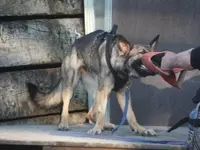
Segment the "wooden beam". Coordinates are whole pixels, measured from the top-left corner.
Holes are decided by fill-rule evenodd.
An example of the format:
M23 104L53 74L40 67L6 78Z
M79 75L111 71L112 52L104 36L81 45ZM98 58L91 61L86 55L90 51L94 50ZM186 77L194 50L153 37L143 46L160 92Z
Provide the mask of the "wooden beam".
M17 16L24 15L43 14L51 15L52 14L78 14L82 13L83 14L82 0L27 0L1 0L0 5L0 15L3 16L14 16L19 15Z
M56 68L52 69L46 69L26 71L13 72L3 73L0 74L0 112L1 112L0 116L0 120L3 119L15 118L28 116L39 115L58 112L59 113L61 109L61 107L56 108L47 110L40 108L36 105L30 99L30 97L25 84L27 81L36 84L39 88L41 90L45 92L48 92L58 81L60 77L60 68ZM74 111L87 110L87 95L81 83L79 83L75 89L73 98L72 99L69 107L70 111ZM59 119L59 115L51 117L52 116L41 119L34 121L35 120L24 122L26 123L30 122L34 123L46 123L50 124L53 123L57 123ZM73 115L72 118L73 122L79 121L80 119L78 120L74 119ZM81 118L85 118L82 115Z
M79 18L74 19L62 19L40 20L23 21L3 22L0 23L0 67L20 66L25 65L31 65L60 63L67 54L69 53L71 45L77 37L79 32L81 36L84 34L83 23L83 19Z
M3 150L20 150L18 149L23 150L28 150L26 149L31 150L43 150L42 146L34 146L20 145L0 145L0 149Z
M84 147L86 148L82 147L48 147L44 146L42 150L140 150L142 149L134 148L90 148ZM150 150L156 150L154 149L147 149Z

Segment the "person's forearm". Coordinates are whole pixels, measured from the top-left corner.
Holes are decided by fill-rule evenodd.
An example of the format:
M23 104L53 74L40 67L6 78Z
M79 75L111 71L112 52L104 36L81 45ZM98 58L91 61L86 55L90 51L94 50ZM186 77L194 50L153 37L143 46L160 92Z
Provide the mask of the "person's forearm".
M193 66L192 68L190 61L191 63L190 59L191 57L191 53L192 49L190 49L188 50L183 52L177 53L175 59L176 57L175 63L173 67L176 68L181 68L189 70L193 69Z
M190 61L190 56L192 49L188 49L190 50L185 51L175 54L166 54L162 59L161 65L161 69L166 70L172 70L174 68L182 68L188 70L190 70L195 69L191 66Z
M162 58L166 60L166 59L169 61L165 62L164 66L165 65L164 71L165 70L172 70L173 68L178 66L177 60L177 56L176 58L177 55L166 55Z

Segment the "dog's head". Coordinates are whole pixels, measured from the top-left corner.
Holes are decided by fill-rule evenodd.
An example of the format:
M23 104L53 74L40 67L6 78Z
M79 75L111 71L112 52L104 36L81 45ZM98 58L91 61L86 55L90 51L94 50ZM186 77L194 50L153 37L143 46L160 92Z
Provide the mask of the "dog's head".
M126 68L128 71L129 76L135 77L136 78L140 77L153 76L157 74L147 69L142 63L141 58L143 55L143 54L154 51L159 39L159 35L155 36L148 45L136 44L133 45L128 42L123 36L119 36L117 42L118 47L120 51L119 54L127 59L126 64Z

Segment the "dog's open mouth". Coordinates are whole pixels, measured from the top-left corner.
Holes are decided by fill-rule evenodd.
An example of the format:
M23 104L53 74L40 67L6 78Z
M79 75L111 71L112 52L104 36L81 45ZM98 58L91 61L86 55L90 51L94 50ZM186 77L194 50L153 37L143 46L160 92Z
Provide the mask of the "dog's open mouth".
M139 72L140 76L152 76L158 74L154 72L153 72L147 68L145 67L147 66L143 65L142 60L141 62L141 58L136 64L137 67L136 68L137 72ZM162 53L160 54L158 54L152 57L151 60L154 65L158 67L161 67L161 63L162 57L166 54Z
M149 76L153 76L157 74L157 72L154 72L149 69L143 64L141 59L138 59L134 61L131 66L137 73L139 76L144 77ZM158 67L162 66L161 65L161 63L162 57L166 54L162 53L160 54L158 54L152 57L151 60L154 65Z
M157 75L155 74L157 73L153 72L144 66L141 60L142 59L139 59L137 60L132 63L132 67L140 76L144 77L148 76L152 76Z
M160 68L161 67L161 63L162 57L166 54L164 53L159 53L161 54L154 55L151 59L152 63L156 66Z

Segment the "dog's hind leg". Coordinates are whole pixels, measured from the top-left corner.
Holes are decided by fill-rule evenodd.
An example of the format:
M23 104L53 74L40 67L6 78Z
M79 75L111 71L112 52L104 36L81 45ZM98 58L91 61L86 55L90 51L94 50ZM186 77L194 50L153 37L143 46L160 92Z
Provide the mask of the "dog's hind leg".
M93 110L94 112L94 106L96 94L95 92L97 91L94 91L89 88L88 90L87 88L88 98L88 107L89 111L87 115L87 119L88 119L90 124L94 124L96 120L95 121Z
M89 111L86 117L90 124L93 124L95 122L93 118L94 118L93 115L94 101L95 103L96 92L98 87L97 86L97 82L92 75L85 70L81 69L84 71L81 71L81 80L85 88L85 89L87 92L88 100L87 98L88 102L88 107Z
M62 108L61 119L60 123L58 127L58 130L64 130L62 131L67 130L68 130L69 127L68 122L68 117L69 113L68 115L68 110L70 99L71 99L73 94L73 90L69 87L67 87L65 86L62 92L63 106Z
M146 129L140 125L139 124L137 121L131 105L130 97L130 93L129 95L129 103L128 107L127 118L129 125L131 128L132 129L137 133L139 133L141 135L156 135L155 131L152 129ZM125 92L123 91L118 92L116 93L118 101L119 104L122 110L123 111L124 111L125 103Z
M69 105L70 101L73 95L73 92L74 88L78 82L80 77L79 70L79 69L82 64L81 60L78 59L76 53L75 49L70 57L66 57L63 63L61 68L62 74L62 85L63 83L62 90L62 98L63 104L61 116L61 120L58 129L61 130L68 130L69 126L68 125L68 119L69 111L68 113Z
M92 124L96 123L96 119L95 115L94 111L95 112L94 108L95 106L94 105L96 104L93 103L89 110L89 111L86 117L87 117L87 118L90 122L90 124ZM105 122L104 125L103 129L104 128L106 130L111 130L115 128L115 124L113 124L109 122Z
M63 80L62 85L63 83L62 96L63 106L62 108L61 119L60 123L58 127L59 130L68 130L69 126L68 125L68 118L69 112L68 114L69 104L72 97L74 88L78 81L78 75L77 70L71 69L72 68L66 70L68 71L63 74L65 74Z
M111 90L112 88L108 86L105 86L103 87L97 91L95 107L94 111L95 110L96 123L94 128L88 131L88 134L101 134L101 133L104 128L104 122L105 114L107 103L108 98L111 92Z
M88 94L88 107L89 111L86 117L90 124L92 124L96 123L95 106L96 93L98 88L97 80L96 80L87 72L83 72L81 76L81 78L83 85L84 85L86 90ZM109 122L105 122L104 127L105 130L112 130L115 126L115 125Z

